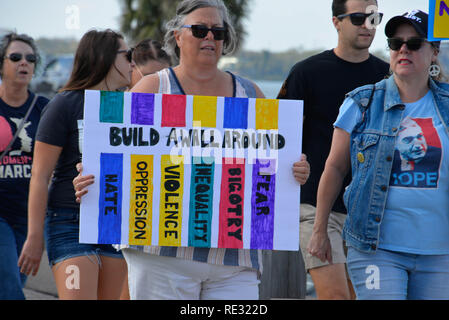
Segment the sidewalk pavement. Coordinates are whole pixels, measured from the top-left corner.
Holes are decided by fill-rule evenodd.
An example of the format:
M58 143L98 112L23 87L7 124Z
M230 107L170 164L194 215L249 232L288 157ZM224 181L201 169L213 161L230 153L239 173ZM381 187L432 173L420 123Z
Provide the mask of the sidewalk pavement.
M44 251L41 261L39 271L37 275L35 276L30 275L27 280L24 290L24 293L27 300L54 300L58 299L57 291L56 286L51 269L49 265L46 251Z
M45 250L41 260L39 271L35 277L31 276L28 277L26 285L24 289L24 293L27 300L57 300L58 298L56 286L51 269L48 263L47 254ZM311 279L308 278L307 289L307 293L306 300L312 300L316 299L316 297L313 288L313 283L311 283ZM274 299L277 300L283 300L281 299Z

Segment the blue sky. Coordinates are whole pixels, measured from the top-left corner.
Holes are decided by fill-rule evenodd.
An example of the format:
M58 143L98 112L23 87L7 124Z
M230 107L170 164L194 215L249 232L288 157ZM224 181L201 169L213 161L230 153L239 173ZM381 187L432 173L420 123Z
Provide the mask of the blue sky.
M252 0L251 11L245 22L248 34L244 45L246 49L260 50L281 51L291 48L317 49L335 47L337 43L337 36L331 22L331 6L332 0ZM88 30L93 27L101 29L108 28L119 30L120 0L17 0L8 1L2 0L0 15L0 29L14 29L21 33L26 33L36 38L43 37L74 37L78 39ZM385 23L393 16L415 9L428 10L428 0L379 0L379 10L385 14L384 18L373 45L373 50L386 49L386 43L384 33ZM73 16L72 6L76 6L79 11L79 25L73 30L74 20L69 18Z

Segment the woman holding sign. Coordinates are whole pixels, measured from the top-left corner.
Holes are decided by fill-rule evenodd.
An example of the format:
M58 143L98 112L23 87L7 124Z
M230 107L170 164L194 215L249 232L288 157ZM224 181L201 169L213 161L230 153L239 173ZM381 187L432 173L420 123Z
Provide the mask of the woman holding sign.
M79 244L79 205L75 200L72 183L73 178L77 175L76 164L80 161L82 153L82 142L84 95L85 90L115 91L130 84L132 68L131 53L122 36L110 30L101 32L93 30L85 34L79 44L75 57L73 70L69 81L61 91L49 104L42 117L36 139L29 200L29 233L19 260L22 272L28 275L37 273L43 249L44 221L47 253L55 279L60 299L119 299L126 274L126 263L121 253L109 245ZM48 184L53 172L53 178L49 190Z
M131 299L258 299L258 276L261 269L261 251L245 249L219 249L199 247L149 246L142 247L130 246L122 251L128 264L128 274ZM165 49L179 61L179 65L173 68L168 68L142 79L131 91L141 93L157 93L182 95L264 98L263 93L254 83L231 73L221 71L216 67L222 55L232 53L236 46L236 35L229 18L227 9L221 0L184 0L178 5L176 15L167 25L168 32L165 37ZM233 182L229 189L233 192L230 196L237 207L241 198L238 194L243 178L239 168L229 168L228 172ZM93 176L79 176L74 182L77 198L87 193L86 187L93 182ZM295 165L296 179L302 184L307 180L309 169L307 161L304 159ZM165 185L176 190L180 184L176 180L180 173L173 169L167 170L172 180ZM163 206L174 212L177 206L173 203L167 203ZM175 220L167 220L167 224L176 224ZM174 199L175 193L172 189L170 199ZM202 172L206 175L209 171L206 167ZM209 181L205 175L201 181Z
M328 215L346 173L352 166L352 180L343 197L349 213L342 234L348 245L347 265L358 299L449 299L449 130L449 85L438 81L442 78L438 65L439 42L427 42L428 14L416 10L401 16L396 16L387 23L385 31L390 49L390 65L394 75L374 85L362 87L350 93L342 106L336 122L332 146L318 190L317 218L308 251L322 260L331 260L331 249L326 230Z

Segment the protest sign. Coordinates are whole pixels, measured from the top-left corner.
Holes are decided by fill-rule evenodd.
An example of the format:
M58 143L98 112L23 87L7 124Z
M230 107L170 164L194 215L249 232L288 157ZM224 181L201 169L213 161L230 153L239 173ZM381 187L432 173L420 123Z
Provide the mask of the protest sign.
M223 248L299 250L299 219L300 187L293 177L292 165L300 159L301 154L303 102L299 101L150 94L85 91L83 151L84 174L95 174L96 180L82 200L80 223L80 242L87 243Z
M445 40L449 39L449 0L430 0L429 5L428 38L429 41L434 41Z

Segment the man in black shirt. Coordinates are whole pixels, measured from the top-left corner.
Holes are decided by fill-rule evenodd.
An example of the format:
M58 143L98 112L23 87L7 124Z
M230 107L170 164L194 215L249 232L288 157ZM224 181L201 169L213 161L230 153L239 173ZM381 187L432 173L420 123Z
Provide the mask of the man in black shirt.
M335 49L322 52L296 64L292 69L279 94L277 99L291 99L304 100L303 150L311 166L310 178L301 191L301 210L300 245L306 268L314 282L318 299L349 299L352 295L352 287L346 272L345 264L346 260L344 244L341 235L346 213L342 198L344 188L340 193L332 210L327 227L329 238L321 240L332 242L332 258L327 261L322 261L309 253L307 248L314 227L317 193L319 182L330 149L333 132L333 124L337 117L340 106L344 100L345 94L361 86L381 81L389 73L389 65L368 52L375 35L375 26L379 24L382 16L377 10L377 0L334 0L332 5L333 15L333 23L338 33L338 45ZM345 182L345 187L350 181L350 175Z

